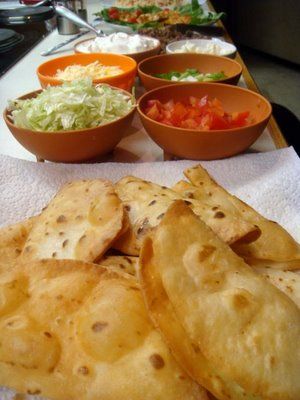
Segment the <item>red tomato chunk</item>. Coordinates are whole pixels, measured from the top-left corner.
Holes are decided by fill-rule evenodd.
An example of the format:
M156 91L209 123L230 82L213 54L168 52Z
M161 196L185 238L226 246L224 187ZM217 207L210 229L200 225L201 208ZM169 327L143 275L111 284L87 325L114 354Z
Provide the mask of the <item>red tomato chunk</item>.
M185 101L177 101L171 100L165 103L162 103L158 100L149 100L144 113L150 118L163 124L182 128L200 130L219 130L243 127L253 122L249 115L249 111L228 113L224 109L221 102L216 98L211 99L207 96L202 97L201 99L191 96Z

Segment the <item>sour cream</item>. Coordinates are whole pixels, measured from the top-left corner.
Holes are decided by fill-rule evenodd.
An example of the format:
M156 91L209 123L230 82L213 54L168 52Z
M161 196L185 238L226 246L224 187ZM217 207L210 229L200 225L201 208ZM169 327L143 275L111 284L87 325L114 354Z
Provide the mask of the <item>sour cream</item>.
M213 38L211 39L199 39L181 40L169 43L166 48L166 51L168 54L173 53L191 53L208 54L220 56L225 56L233 58L236 53L236 47L232 44L217 38Z
M129 54L141 52L146 51L155 47L159 45L159 40L136 34L134 35L129 35L123 32L118 32L107 36L101 37L97 37L94 39L85 41L77 45L77 49L79 52L86 53L108 53L125 54Z
M222 56L226 54L227 53L227 49L225 49L217 43L211 40L206 42L205 45L200 47L196 44L192 42L187 41L185 44L176 50L174 50L174 53L196 53L209 54Z

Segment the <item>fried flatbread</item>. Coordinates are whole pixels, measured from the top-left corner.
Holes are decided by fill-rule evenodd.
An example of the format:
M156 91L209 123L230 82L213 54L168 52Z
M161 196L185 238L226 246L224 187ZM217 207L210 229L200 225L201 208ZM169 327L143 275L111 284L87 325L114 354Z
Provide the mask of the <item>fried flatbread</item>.
M23 249L25 243L34 223L35 217L33 217L16 224L7 226L0 229L0 264L9 264L17 259L20 255Z
M63 187L39 216L27 239L21 256L24 261L47 258L66 259L76 259L90 262L99 259L121 233L124 227L124 220L125 216L122 203L115 192L113 186L109 181L101 180L82 180L71 182Z
M288 297L255 272L222 241L182 202L175 202L169 209L159 225L150 237L145 238L140 257L140 275L142 288L148 309L154 322L159 328L180 364L188 371L191 376L210 391L220 400L298 400L300 391L300 310Z
M184 173L186 176L198 189L189 188L187 183L184 184L180 182L174 189L179 191L181 194L189 192L192 197L203 201L208 201L213 206L221 206L225 210L259 227L261 231L261 235L258 240L249 244L245 244L237 242L233 247L235 252L242 256L250 265L255 264L257 260L275 261L272 267L282 269L283 266L289 270L300 269L300 246L287 231L276 222L268 220L248 205L236 197L232 195L214 181L204 168L199 165L195 167L187 169Z
M184 198L179 194L164 186L145 181L139 178L129 176L120 180L116 185L116 191L129 215L131 227L114 245L117 249L127 254L138 256L143 236L159 223L165 212L172 202ZM256 240L260 233L259 229L253 225L225 211L220 207L217 209L209 206L204 202L192 199L185 199L186 203L208 224L221 239L230 244L237 242L247 242Z
M137 257L130 256L116 255L109 255L101 258L97 263L102 266L109 267L117 267L124 271L125 272L133 276L135 276L137 270L139 258Z
M136 278L129 275L115 272L98 265L72 260L39 260L20 265L0 276L0 288L2 295L0 319L0 385L12 388L22 393L33 394L54 400L115 400L119 399L142 400L207 400L206 391L189 378L175 361L160 335L153 327L148 317Z
M293 271L277 270L271 267L267 266L265 267L254 267L254 269L257 273L262 275L271 283L293 300L300 310L300 272L298 273Z

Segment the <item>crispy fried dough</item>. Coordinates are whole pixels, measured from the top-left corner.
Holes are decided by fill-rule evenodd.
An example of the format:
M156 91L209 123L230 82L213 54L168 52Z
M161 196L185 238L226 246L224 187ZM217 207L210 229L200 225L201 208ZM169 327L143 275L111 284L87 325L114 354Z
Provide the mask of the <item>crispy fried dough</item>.
M210 204L216 206L220 205L225 210L259 227L262 233L258 240L250 244L236 243L233 247L235 252L240 255L251 265L256 263L256 260L272 260L276 262L273 265L274 268L282 269L283 265L289 270L300 269L300 246L285 229L275 222L265 218L248 205L229 193L212 179L205 169L199 165L186 170L183 174L199 189L189 188L187 183L185 183L186 189L184 189L182 183L178 184L174 190L179 190L180 194L190 192L191 197L201 200L206 201L210 199Z
M3 296L0 311L0 385L10 387L20 392L39 395L54 400L115 400L119 399L142 400L207 400L206 391L189 378L176 363L160 335L153 327L148 317L136 279L130 275L115 272L97 265L73 260L40 260L17 266L0 276L0 289Z
M116 194L112 185L109 181L99 180L82 180L71 182L63 187L39 216L27 239L21 256L24 261L46 258L67 259L74 259L86 261L93 261L101 257L117 237L121 234L124 227L125 216L122 203Z
M22 251L25 243L35 221L37 217L33 217L19 223L0 228L0 266L5 269L9 267L12 264L19 258Z
M188 371L191 376L210 391L220 400L299 400L300 388L299 372L300 368L300 310L288 297L256 273L206 226L182 201L173 204L151 236L145 239L140 256L140 275L142 288L148 309L153 320L158 326L178 361Z
M116 255L108 255L110 256L105 256L98 261L97 264L107 267L117 267L124 271L125 272L133 276L135 276L137 270L139 258L137 257L130 256Z
M300 272L280 270L273 269L272 267L267 266L265 267L253 267L258 274L262 275L271 283L293 300L300 310Z
M146 233L158 224L169 206L173 201L184 198L167 187L148 182L136 177L129 176L120 180L116 185L116 192L124 204L126 210L128 211L131 227L114 245L117 249L127 254L134 255L138 255L142 240ZM259 229L253 225L224 211L220 206L217 211L205 203L190 199L185 199L186 203L208 224L221 239L228 243L232 244L237 241L244 242L248 242L257 239L260 233Z

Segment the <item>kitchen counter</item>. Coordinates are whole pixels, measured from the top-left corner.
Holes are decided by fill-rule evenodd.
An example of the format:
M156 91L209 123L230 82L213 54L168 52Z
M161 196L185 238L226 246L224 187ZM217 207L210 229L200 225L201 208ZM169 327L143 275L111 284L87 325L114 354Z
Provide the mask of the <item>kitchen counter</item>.
M71 36L59 35L56 29L55 29L23 58L17 63L6 73L0 78L0 109L4 111L8 100L16 98L24 94L35 90L40 87L36 72L36 68L45 61L59 56L73 53L73 47L76 41L63 48L54 55L43 57L39 54L43 51L69 38ZM163 159L163 152L146 134L139 120L138 115L136 115L130 133L120 142L110 160L122 162L135 162L158 161ZM23 159L32 160L36 160L35 156L22 147L14 138L11 134L2 117L0 123L0 152L4 154ZM249 150L251 152L262 152L275 150L276 146L270 134L270 127L268 126L262 135ZM93 21L93 13L99 9L99 1L89 1L88 16L89 21ZM247 87L243 76L239 84L240 86ZM88 34L77 40L79 41L88 38L92 34ZM143 88L137 87L137 93L141 92Z

